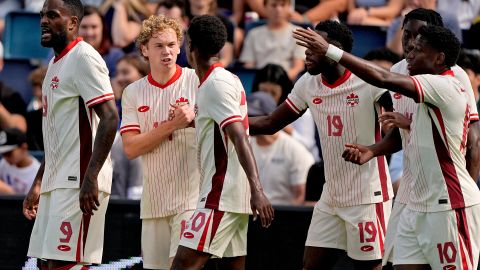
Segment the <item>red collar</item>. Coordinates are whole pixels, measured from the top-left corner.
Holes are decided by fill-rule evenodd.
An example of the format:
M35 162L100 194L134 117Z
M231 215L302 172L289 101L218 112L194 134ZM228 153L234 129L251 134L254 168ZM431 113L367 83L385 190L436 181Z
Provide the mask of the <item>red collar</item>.
M153 85L155 86L163 89L167 87L172 84L179 79L182 73L182 68L178 65L176 65L176 70L173 76L164 84L163 85L154 80L153 76L152 76L150 72L148 75L148 82Z
M447 70L440 74L441 75L446 76L450 76L454 77L455 76L454 72L450 69Z
M77 37L77 38L70 42L62 51L59 55L54 58L54 63L55 63L68 53L71 50L81 41L84 39L81 37Z
M218 62L216 63L215 63L210 66L208 70L204 76L200 81L199 88L202 85L212 72L215 68L220 67L224 67L222 63Z
M345 82L351 75L351 72L347 69L345 69L345 71L343 75L332 84L331 85L322 77L321 83L330 88L335 88L339 86Z

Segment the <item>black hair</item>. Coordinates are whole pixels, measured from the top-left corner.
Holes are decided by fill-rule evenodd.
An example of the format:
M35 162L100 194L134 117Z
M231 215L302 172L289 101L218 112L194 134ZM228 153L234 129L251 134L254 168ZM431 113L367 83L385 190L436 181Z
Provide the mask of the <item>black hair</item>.
M215 16L207 15L203 15L196 17L192 20L187 32L191 42L193 48L197 48L200 53L204 56L212 56L218 54L224 46L227 39L227 31L225 26L219 18Z
M181 17L186 16L186 11L185 9L186 5L185 1L181 0L161 0L158 4L158 5L156 9L156 13L158 13L158 9L161 7L164 7L168 9L173 9L171 8L178 7L181 11Z
M282 93L279 100L278 104L281 104L287 97L293 87L293 83L289 78L287 72L281 66L274 64L268 64L256 72L253 82L252 88L252 92L255 92L259 90L259 84L265 82L269 82L277 84L282 88Z
M468 69L472 70L475 74L480 74L480 58L475 54L469 53L465 50L461 50L457 61L457 65L464 69Z
M423 26L419 29L420 39L424 41L432 48L436 50L445 54L445 59L444 64L449 68L453 66L456 62L458 58L461 46L459 41L455 35L448 29L440 26L426 25L428 26Z
M341 49L347 52L351 52L353 45L353 35L350 29L344 24L332 20L329 20L318 23L315 27L315 30L327 33L327 37L330 43L336 43L342 47Z
M374 60L382 60L390 62L393 64L398 63L396 62L400 61L400 56L395 53L389 49L385 47L381 48L378 48L370 51L365 55L364 59L369 61Z
M82 0L63 0L64 5L70 12L72 16L76 16L77 17L79 21L78 25L79 25L83 17L84 13L84 7L81 1Z
M440 14L437 12L433 10L421 8L418 8L413 10L406 14L403 21L402 28L405 26L408 21L413 20L423 21L427 23L427 25L439 26L443 27L444 25L443 20Z

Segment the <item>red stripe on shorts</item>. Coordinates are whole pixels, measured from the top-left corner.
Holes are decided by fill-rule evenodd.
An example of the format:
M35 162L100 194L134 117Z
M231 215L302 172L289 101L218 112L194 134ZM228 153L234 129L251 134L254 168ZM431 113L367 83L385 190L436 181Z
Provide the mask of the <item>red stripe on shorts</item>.
M224 212L222 211L214 210L213 221L212 226L212 230L210 240L210 244L209 244L210 246L216 234L218 228L223 216L224 216Z
M385 224L385 219L384 214L383 203L381 202L375 204L377 219L377 226L379 233L380 246L382 257L384 254L384 244Z
M206 224L198 245L197 250L202 251L203 251L206 238L209 229L209 225L211 218L213 212L214 212L213 210L211 211Z
M458 208L460 209L455 209L456 218L458 231L459 235L459 239L461 251L462 263L464 270L471 269L467 266L471 265L473 266L472 248L470 240L470 237L468 229L468 225L465 210L465 208ZM463 242L468 253L468 255L470 259L470 265L467 259L464 250L462 246L461 242Z

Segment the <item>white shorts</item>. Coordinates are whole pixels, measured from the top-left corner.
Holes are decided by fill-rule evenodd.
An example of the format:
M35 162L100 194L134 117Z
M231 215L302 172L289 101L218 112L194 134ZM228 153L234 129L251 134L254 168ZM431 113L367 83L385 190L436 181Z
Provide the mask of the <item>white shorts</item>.
M384 238L387 224L391 211L391 199L387 202L346 207L333 207L321 201L316 204L307 237L306 246L340 249L345 250L351 259L364 261L381 259L384 251Z
M249 214L232 213L209 209L196 209L190 220L187 223L186 229L182 235L179 245L213 255L218 258L227 257L232 257L245 256L247 253L247 237Z
M406 208L406 204L398 202L394 202L392 212L389 219L388 224L388 228L385 239L385 252L382 261L382 265L385 266L388 262L393 263L393 256L394 250L393 248L396 237L398 224L402 211Z
M187 221L189 220L194 211L190 210L178 214L160 218L151 218L142 220L142 231L141 240L143 263L144 268L151 269L170 269L169 258L173 258L175 256L180 238L186 226Z
M95 211L93 216L83 214L79 206L79 197L80 189L55 189L55 190L41 194L40 197L37 215L31 235L28 253L27 256L43 259L48 259L75 262L82 264L97 264L101 263L103 250L104 232L105 215L109 200L109 194L100 191L98 197L100 204L99 210Z
M466 208L437 212L431 212L427 213L414 211L408 208L403 211L400 218L396 240L394 246L394 265L419 264L429 264L432 269L477 269L479 256L480 232L480 204Z

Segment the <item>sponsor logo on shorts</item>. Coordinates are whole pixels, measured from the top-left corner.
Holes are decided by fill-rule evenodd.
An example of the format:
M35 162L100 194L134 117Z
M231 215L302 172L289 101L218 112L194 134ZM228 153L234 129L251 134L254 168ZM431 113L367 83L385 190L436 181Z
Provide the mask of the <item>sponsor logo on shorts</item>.
M402 95L398 93L396 93L392 96L396 99L401 99Z
M65 245L60 245L56 248L59 250L63 252L67 252L71 250L71 248L69 246Z
M362 246L361 249L360 247L361 251L365 252L369 252L373 250L374 248L373 246L369 245L364 245L366 246Z
M146 112L150 109L149 106L142 106L138 108L138 111L141 112Z
M455 270L456 268L456 266L454 265L447 265L443 267L443 270Z
M202 197L204 198L201 198L200 202L204 202L206 199L206 197Z
M322 99L319 97L314 97L312 101L314 104L321 104L322 103Z
M183 236L188 239L190 239L194 238L194 234L190 232L184 232Z
M75 176L68 176L68 181L77 181L77 177Z

